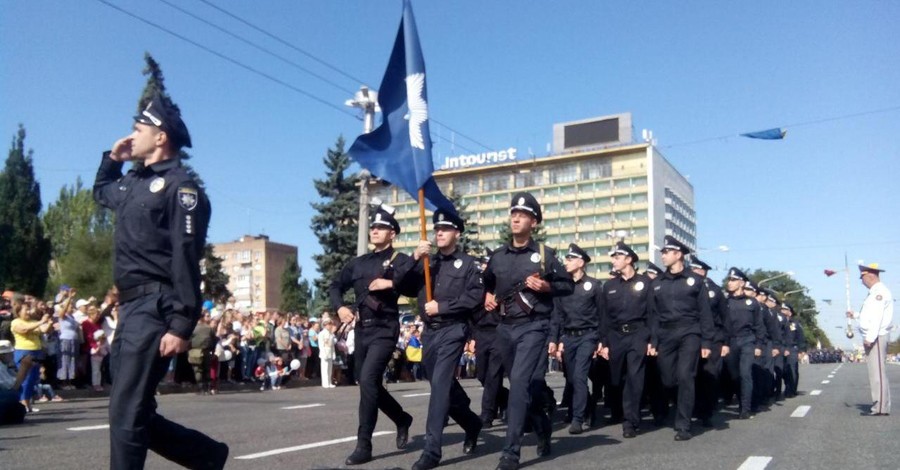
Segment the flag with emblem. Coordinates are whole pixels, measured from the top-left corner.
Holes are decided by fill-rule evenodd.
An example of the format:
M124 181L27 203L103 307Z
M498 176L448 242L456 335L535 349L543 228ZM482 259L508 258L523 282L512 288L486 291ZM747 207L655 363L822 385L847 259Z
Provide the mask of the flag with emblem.
M741 134L741 136L755 139L770 140L782 140L786 135L786 130L779 128L773 128L769 129L760 131L745 133Z
M425 66L412 9L408 0L404 0L402 18L387 68L378 91L378 101L383 113L382 123L372 132L358 137L348 151L350 157L374 175L403 189L416 199L421 188L424 192L425 205L430 211L440 207L456 215L453 204L442 194L433 177L432 145L429 128L426 77Z

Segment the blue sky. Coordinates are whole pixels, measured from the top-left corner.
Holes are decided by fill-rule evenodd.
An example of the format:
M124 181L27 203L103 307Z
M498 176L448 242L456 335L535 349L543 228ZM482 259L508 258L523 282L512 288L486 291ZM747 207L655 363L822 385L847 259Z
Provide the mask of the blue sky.
M816 299L835 299L832 308L821 303L820 325L842 345L844 279L824 277L823 268L841 268L845 251L851 260L879 261L888 271L884 277L889 288L900 294L900 226L895 195L900 165L900 110L790 127L785 141L769 142L731 137L690 144L699 140L900 106L900 27L900 3L879 1L717 2L563 2L479 1L429 2L413 1L428 73L430 115L493 150L511 146L544 154L554 123L627 111L633 112L635 130L652 129L664 154L695 186L700 247L730 246L730 252L703 252L707 261L724 270L727 265L794 271ZM45 206L79 176L90 185L101 152L128 131L142 85L143 52L150 51L162 65L169 91L181 107L195 144L192 163L206 181L214 207L210 241L230 241L245 233L267 233L273 240L299 245L304 276L316 275L311 256L319 249L309 225L315 193L310 180L323 174L322 155L341 133L351 143L363 125L354 117L259 76L97 2L5 2L0 20L0 134L12 138L19 122L26 125ZM335 82L329 85L156 1L119 1L115 4L339 107L362 83L378 87L401 14L401 1L251 2L225 1L216 4L344 71L352 80L235 21L197 0L177 4ZM456 135L456 147L437 138L434 157L486 150ZM854 275L852 296L856 309L866 292ZM449 137L450 130L433 125L433 134Z

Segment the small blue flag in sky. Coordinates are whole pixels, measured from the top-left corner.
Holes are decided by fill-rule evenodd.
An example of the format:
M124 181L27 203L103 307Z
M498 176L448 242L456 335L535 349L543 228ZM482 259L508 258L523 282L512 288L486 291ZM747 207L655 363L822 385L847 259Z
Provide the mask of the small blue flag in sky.
M378 101L383 113L382 124L370 133L359 136L349 150L349 156L374 175L407 191L414 199L418 199L418 190L423 187L428 210L442 208L456 214L455 209L436 184L433 177L432 145L429 128L425 65L419 42L415 21L409 0L403 0L403 14L390 59L378 92Z
M757 139L772 140L780 140L784 138L786 134L786 130L778 128L771 129L760 131L741 134L741 136Z

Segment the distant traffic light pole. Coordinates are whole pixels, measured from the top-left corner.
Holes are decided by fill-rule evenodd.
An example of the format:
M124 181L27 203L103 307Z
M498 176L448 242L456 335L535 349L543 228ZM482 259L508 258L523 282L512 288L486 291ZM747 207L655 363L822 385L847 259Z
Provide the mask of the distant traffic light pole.
M368 185L371 174L364 169L359 172L360 184L360 192L358 222L357 256L361 256L367 252L367 248L368 242L367 238L368 204L369 200L368 193ZM362 109L364 116L364 124L363 133L368 135L374 128L374 121L375 113L381 111L377 101L377 92L369 90L367 86L362 86L358 92L356 92L353 98L345 101L345 105Z

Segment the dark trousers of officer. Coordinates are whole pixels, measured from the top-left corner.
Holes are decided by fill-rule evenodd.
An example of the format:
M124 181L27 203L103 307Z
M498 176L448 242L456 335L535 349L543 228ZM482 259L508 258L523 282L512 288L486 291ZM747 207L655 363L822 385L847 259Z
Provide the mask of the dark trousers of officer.
M714 343L709 356L705 359L701 358L698 368L698 372L696 381L697 393L695 408L695 415L702 420L707 420L711 418L716 406L719 395L719 380L723 363L721 353L722 343Z
M113 379L109 402L110 442L111 446L110 469L143 469L148 449L171 461L188 468L211 468L210 458L217 454L219 443L205 435L172 422L157 414L155 396L157 386L168 370L172 357L161 357L159 353L160 340L167 330L164 314L157 309L158 304L171 310L171 293L156 293L123 303L111 351L111 373Z
M612 385L621 392L621 412L624 419L623 428L637 430L640 426L640 407L645 381L645 370L647 346L649 342L649 330L644 328L627 333L614 329L609 336L610 371Z
M785 359L783 355L783 350L780 350L778 356L774 358L774 381L772 393L776 400L783 398L783 387Z
M358 323L356 329L355 368L360 394L357 448L371 451L372 447L371 439L377 420L379 410L383 411L397 426L406 424L411 417L403 411L401 406L385 389L382 382L384 372L394 350L399 334L399 323L395 320L388 323L369 326Z
M504 354L508 347L508 339L500 333L496 327L475 329L476 349L476 373L478 381L483 385L483 391L481 405L481 421L490 421L498 417L498 411L506 409L509 392L503 385L503 379L506 359Z
M470 399L455 378L455 369L458 363L468 337L468 327L461 322L435 330L426 327L423 337L423 367L431 388L426 426L426 436L424 453L436 460L440 460L442 456L442 439L445 419L448 415L468 433L473 432L480 427L480 418L470 410Z
M730 375L735 382L735 389L738 390L740 409L743 412L750 412L751 408L752 397L754 380L753 371L755 360L754 354L755 346L755 338L752 336L744 336L732 339L729 354L727 361Z
M600 414L597 413L597 406L602 398L607 406L614 406L616 401L621 404L621 400L615 400L610 382L609 361L599 356L593 359L589 373L589 379L591 383L591 393L587 407L586 416L590 421L591 426L598 425ZM614 411L613 414L617 413L621 416L621 411Z
M669 402L669 394L662 382L658 358L657 356L648 356L645 362L645 376L644 397L654 419L655 424L660 425L663 423L668 414Z
M763 345L761 349L762 353L759 357L755 357L752 371L754 384L753 389L751 406L754 410L763 404L768 396L767 392L771 387L771 382L768 378L767 364L769 359L771 358L769 350L767 346Z
M599 333L595 330L582 330L565 332L561 342L564 346L563 357L567 373L566 380L572 387L572 398L569 406L572 416L572 423L585 423L585 413L588 402L588 376L593 355L596 350L599 339Z
M799 377L798 356L798 352L797 348L793 347L789 349L791 355L785 356L784 363L784 372L785 396L793 397L797 395Z
M497 329L509 337L508 355L513 360L509 373L510 386L507 413L507 432L505 445L502 451L503 456L519 461L522 437L526 419L530 421L536 435L548 436L551 431L551 423L545 411L543 400L543 390L546 385L544 379L547 369L547 343L549 327L549 320L544 319L515 324L501 324Z
M695 397L695 381L700 355L701 342L695 326L683 326L669 329L662 329L659 334L658 357L658 365L663 385L668 388L677 387L677 407L675 421L675 430L690 432L691 418L693 412Z

